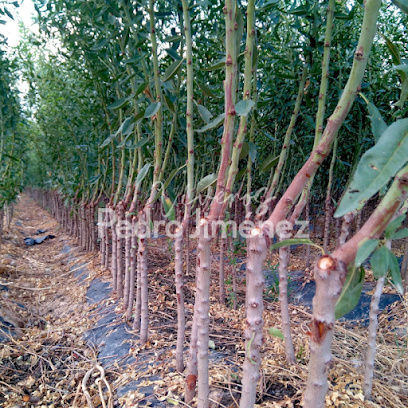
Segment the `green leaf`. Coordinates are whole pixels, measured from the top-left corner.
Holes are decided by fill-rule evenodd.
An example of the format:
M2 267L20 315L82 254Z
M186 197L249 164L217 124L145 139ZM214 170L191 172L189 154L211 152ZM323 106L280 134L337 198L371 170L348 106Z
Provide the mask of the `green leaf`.
M401 91L400 100L394 105L397 106L402 107L405 101L408 97L408 77L404 70L397 70L400 76L401 84ZM398 47L387 38L386 36L382 35L386 42L388 48L392 57L393 63L398 66L401 65L401 59Z
M206 108L202 105L196 103L197 107L199 111L200 115L204 121L204 122L208 124L210 120L213 116L211 112Z
M392 0L392 2L404 12L407 14L408 14L408 0Z
M153 202L157 200L161 195L162 197L163 192L167 190L171 182L177 173L188 164L186 162L185 164L178 168L172 170L169 175L167 179L163 184L158 194L156 194L156 196Z
M236 183L237 182L246 174L247 170L247 168L245 167L239 171L235 178Z
M132 123L137 124L141 122L144 118L144 115L145 111L142 111L138 113L133 117L132 122Z
M195 130L198 133L202 133L206 131L210 130L218 126L223 122L225 117L225 113L224 113L220 115L203 127L201 129Z
M102 149L109 145L113 139L114 137L114 135L111 135L105 139L103 143L98 147L101 149Z
M110 39L108 37L97 42L97 43L90 49L94 51L99 50L109 43Z
M166 69L162 78L162 82L166 82L173 78L177 73L177 72L181 65L183 61L183 59L179 60L174 61L167 69Z
M390 69L395 70L402 71L406 73L408 73L408 65L404 64L401 64L397 65Z
M95 175L90 177L88 181L89 184L92 185L96 184L96 182L100 179L102 175L100 173L99 175Z
M218 98L216 99L220 98L212 92L212 91L207 85L203 84L200 83L196 81L196 83L203 93L204 94L213 98Z
M215 342L213 340L209 340L208 345L209 348L215 350Z
M175 107L173 103L169 97L165 95L164 96L164 100L166 105L171 113L175 113Z
M257 157L257 148L256 144L252 143L253 142L248 142L249 148L249 155L252 162L252 163L255 162L255 161Z
M405 238L408 237L408 228L405 228L398 231L389 239L394 240Z
M342 317L354 309L358 303L360 298L365 276L365 271L363 267L354 267L354 265L350 265L348 269L348 274L342 291L336 304L335 309L335 318L338 319Z
M362 207L364 203L382 188L397 173L407 160L408 142L408 118L399 120L388 127L382 135L376 145L367 151L362 157L357 167L354 177L335 214L335 217L340 217L354 210Z
M169 36L164 39L163 41L166 42L176 42L181 41L183 37L180 35L172 35L174 36Z
M141 94L146 88L148 84L148 82L144 82L140 84L136 90L134 97L135 97Z
M357 267L358 267L365 261L378 245L380 241L376 239L368 239L361 244L358 248L354 264L356 268Z
M7 16L13 20L14 20L14 18L12 14L10 13L6 7L3 8L5 9L3 9L5 13L6 15L7 13Z
M161 102L155 102L151 104L146 108L144 115L145 118L149 118L153 116L159 111L161 104Z
M374 252L370 260L370 266L373 272L373 274L375 278L379 278L385 276L388 270L389 262L389 258L388 254L390 253L389 249L385 246L382 246Z
M169 397L166 398L166 402L167 402L172 405L176 406L180 406L180 405L179 401L173 398Z
M289 239L283 240L272 245L271 244L270 250L278 249L279 248L284 247L288 247L292 245L308 245L313 246L319 249L324 255L325 253L323 249L323 248L309 240L310 239L296 238L292 238L294 239Z
M182 61L182 57L174 50L171 48L167 48L169 49L165 49L165 50L170 56L172 58L175 60L180 61Z
M238 102L235 106L235 110L238 115L241 116L247 116L251 110L255 105L255 102L249 99L245 100L242 100Z
M144 138L139 141L134 145L133 144L131 148L139 148L143 146L148 143L151 138L152 137L148 137Z
M122 125L120 130L121 130L123 136L127 136L128 135L132 132L135 125L133 117L129 117L127 118L126 118Z
M171 221L175 221L176 217L176 214L174 204L170 199L170 198L162 196L162 202L165 213L165 216Z
M269 328L268 330L269 334L275 337L277 337L281 339L281 340L285 340L283 333L278 329L276 328Z
M140 185L142 181L143 181L147 174L151 165L151 163L146 163L142 168L138 174L136 180L136 185Z
M125 97L119 99L113 103L107 106L107 108L113 110L121 108L127 104L130 99Z
M387 125L383 119L381 114L378 109L374 104L367 100L366 99L367 105L367 106L370 116L368 116L371 122L372 131L375 139L376 144L377 143L381 136L386 130L388 126Z
M240 153L239 160L241 160L248 156L249 151L249 147L248 143L244 142L242 145L241 151Z
M203 68L200 70L205 71L211 71L221 69L225 67L226 59L227 58L223 57L212 65L206 68Z
M271 154L263 161L259 168L259 173L261 174L264 172L269 170L277 164L279 160L279 156L275 157Z
M386 239L390 239L403 222L405 218L405 214L404 214L397 217L390 222L386 228L384 234Z
M123 63L126 64L134 64L138 62L144 58L144 56L143 55L139 55L139 56L124 60Z
M199 194L203 191L207 189L209 187L214 183L215 183L217 179L217 175L215 174L209 174L199 181L196 190L197 194Z
M167 179L164 183L163 186L163 191L167 190L171 182L177 173L188 164L186 163L180 167L172 170Z
M289 11L286 13L298 16L305 16L308 14L309 10L307 7L303 6L300 6Z
M8 158L13 161L18 162L20 161L20 159L16 157L6 153L3 153L3 156Z
M400 270L398 260L394 254L392 254L389 250L389 266L391 274L392 280L398 292L402 295L404 292L403 284L402 283Z

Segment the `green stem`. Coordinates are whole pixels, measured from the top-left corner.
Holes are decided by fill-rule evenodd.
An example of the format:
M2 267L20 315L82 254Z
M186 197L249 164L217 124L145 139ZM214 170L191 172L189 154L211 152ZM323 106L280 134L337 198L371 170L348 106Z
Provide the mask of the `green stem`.
M155 19L154 6L155 0L149 0L149 9L152 53L153 60L154 78L156 102L162 102L162 96L160 80L160 76L158 58L157 44L155 32ZM153 182L154 184L158 179L162 161L163 128L163 109L161 105L154 120L155 124L155 164Z
M251 96L251 91L253 67L253 56L256 32L255 29L255 0L249 0L247 7L247 36L245 52L244 88L243 89L243 100L250 100ZM228 198L232 191L236 175L238 171L239 158L244 140L247 133L247 129L248 115L240 117L240 122L237 137L233 147L231 164L229 168L224 201L222 213L224 212L228 202Z
M291 136L299 113L304 91L307 75L307 65L305 64L303 68L303 72L300 80L298 92L296 100L295 105L288 128L285 135L281 152L279 159L278 165L276 166L274 174L271 185L266 195L266 199L270 199L277 192L277 188L284 164L286 161L287 153L289 146Z

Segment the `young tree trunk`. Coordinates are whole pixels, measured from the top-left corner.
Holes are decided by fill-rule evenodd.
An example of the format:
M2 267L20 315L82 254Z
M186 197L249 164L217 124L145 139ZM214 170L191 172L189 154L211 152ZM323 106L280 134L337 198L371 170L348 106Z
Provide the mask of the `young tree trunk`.
M290 320L287 288L288 284L287 273L287 269L289 261L289 247L280 247L279 250L279 297L281 313L282 323L282 331L285 338L285 351L287 363L291 364L295 364L295 359L294 348L291 333L290 324Z
M190 341L189 352L189 357L187 362L186 371L185 394L185 403L190 404L196 394L196 385L198 373L197 365L198 345L198 332L197 317L196 308L195 306L192 322ZM198 278L199 273L200 263L199 252L197 252L196 263L196 283ZM198 224L195 229L199 228Z
M209 404L209 383L208 360L209 326L209 311L210 305L209 301L211 266L211 254L210 250L211 234L211 226L209 222L206 218L201 218L199 227L199 242L198 246L200 263L197 278L197 294L196 298L197 324L198 330L197 334L198 360L197 364L198 380L198 399L197 408L208 408Z
M334 329L335 317L335 306L342 289L347 273L346 266L327 255L320 258L315 267L314 271L316 286L316 293L313 299L313 316L310 328L311 335L310 340L310 358L308 368L308 375L307 386L304 396L304 408L323 408L326 394L328 389L327 378L327 373L332 361L331 346Z
M137 238L134 232L134 223L132 220L132 234L130 240L130 246L131 244L130 252L129 269L130 267L129 278L129 297L127 305L126 319L129 320L131 317L132 312L134 303L135 289L136 262L137 242ZM136 320L136 313L135 318ZM140 322L140 315L139 320Z
M263 341L263 328L264 324L263 317L263 292L265 279L263 272L263 264L267 254L267 247L265 238L260 228L254 228L248 241L247 285L247 296L246 323L247 327L244 334L245 340L245 358L243 367L242 394L240 402L240 408L249 408L254 406L256 398L256 390L260 375L259 371L261 363L261 358L260 351Z
M109 241L110 241L109 227L107 226L104 227L105 245L105 259L104 266L106 270L109 270L109 265L110 253L109 249L110 249ZM106 216L108 216L107 221L108 223L109 219L109 215Z
M125 270L124 289L124 293L123 302L124 310L128 310L129 303L133 303L133 297L130 296L130 291L132 284L134 287L134 276L132 282L131 275L131 259L132 235L127 233L125 239Z
M4 217L4 210L2 207L0 210L0 252L1 250L3 237L3 233Z
M123 239L121 236L121 230L116 232L117 246L116 245L117 257L117 293L118 299L122 299L124 295L123 269ZM121 225L124 219L124 211L123 202L119 202L117 206L118 224Z
M231 265L232 269L232 284L233 298L233 302L232 306L233 310L237 310L237 290L236 271L236 267L235 265Z
M112 245L111 262L111 270L113 281L112 283L114 292L117 292L117 287L118 289L117 282L117 239L116 228L116 224L111 226Z
M148 276L147 253L147 240L145 236L146 232L146 214L142 211L139 216L139 221L145 224L140 226L140 238L138 250L139 254L138 273L140 272L141 305L140 332L140 340L141 344L146 343L148 338L148 323L149 319L148 314Z
M140 264L141 266L141 261L139 247L140 242L139 240L136 252L137 255L136 284L137 282L136 289L135 314L134 318L133 327L132 325L133 330L138 330L140 329L141 317L141 297L142 299L141 290L141 269Z
M372 296L370 304L369 321L367 350L365 370L364 385L364 400L371 400L372 385L374 370L375 361L377 329L378 323L379 304L385 281L385 276L378 278L374 294Z
M106 253L106 242L107 238L106 233L107 229L104 225L100 227L99 226L99 231L101 231L100 244L100 248L101 258L100 263L101 261L101 266L105 266L105 262L107 254ZM105 211L105 217L104 224L106 224L107 222L108 215Z
M191 267L190 262L190 219L189 222L187 226L186 241L186 276L190 276L190 271Z
M220 254L219 285L219 300L221 304L225 304L226 300L225 285L225 257L227 244L226 239L225 237L221 236L220 250Z
M338 141L338 138L336 138L334 143L333 150L332 158L329 171L329 179L327 187L325 203L325 216L324 233L323 248L326 253L329 242L330 238L330 222L332 217L331 208L332 207L331 202L331 192L333 176L333 171L336 157Z
M183 269L182 271L183 263L183 230L181 227L175 240L175 280L177 304L177 335L176 358L176 369L180 372L184 372L184 366L183 353L184 349L185 327L185 319L184 296L184 292Z

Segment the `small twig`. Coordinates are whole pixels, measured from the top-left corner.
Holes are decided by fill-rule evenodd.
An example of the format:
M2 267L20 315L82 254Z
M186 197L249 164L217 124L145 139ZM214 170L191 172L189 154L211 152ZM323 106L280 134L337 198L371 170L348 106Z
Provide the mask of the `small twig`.
M21 390L19 390L16 388L2 381L0 381L0 385L1 384L9 388L18 394L21 395Z
M236 400L234 396L233 396L231 384L232 384L231 380L228 380L228 387L230 394L230 395L234 402L237 408L238 406L239 408L239 405Z
M108 408L113 408L113 396L111 388L108 382L105 377L105 372L103 368L99 365L95 365L94 367L87 371L82 381L82 391L86 398L89 408L94 408L91 396L87 390L87 383L90 377L94 370L99 370L101 376L95 381L104 381L105 385L107 388L109 393L108 402ZM100 389L101 395L101 400L104 404L104 399L101 387ZM99 389L99 383L98 386Z
M80 394L81 385L83 384L79 383L78 384L75 396L73 403L73 404L72 408L77 408L77 407L76 403L78 398Z

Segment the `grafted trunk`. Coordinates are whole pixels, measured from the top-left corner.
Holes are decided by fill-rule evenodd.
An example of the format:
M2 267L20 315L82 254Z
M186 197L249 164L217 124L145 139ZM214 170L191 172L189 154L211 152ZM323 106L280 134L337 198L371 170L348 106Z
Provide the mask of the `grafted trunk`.
M209 404L209 382L208 359L209 325L209 306L210 280L211 270L210 247L211 237L210 232L211 224L206 218L201 218L199 226L199 241L198 248L200 256L200 263L197 278L197 289L196 300L197 326L198 330L197 334L198 360L197 364L198 380L198 391L197 395L198 399L197 408L208 408Z
M104 225L99 227L99 231L101 232L100 243L101 265L105 267L106 258L107 254L106 253L106 243L107 237L106 235L107 229L105 226L107 222L108 213L105 212L105 216Z
M113 281L112 283L113 287L113 291L116 292L117 290L117 240L116 229L116 225L112 225L111 228L112 243L111 262L111 270Z
M139 252L138 267L138 274L140 272L141 305L140 332L140 340L141 344L146 343L148 338L148 276L147 253L146 227L146 216L144 212L141 212L138 220L142 222L139 227L140 237L138 252Z
M136 291L135 312L134 321L132 326L133 330L138 330L140 329L141 317L141 267L138 265L141 265L141 259L140 257L139 244L136 250L137 257L136 280Z
M304 396L304 408L323 408L328 387L327 374L332 362L331 346L334 329L335 317L335 306L341 292L347 272L345 264L342 263L329 256L323 256L316 264L314 273L316 285L316 291L313 301L313 316L310 328L310 356L308 368L308 377L307 386Z
M185 319L184 296L184 292L183 269L182 271L183 263L183 237L184 231L180 229L175 240L175 280L177 304L177 335L176 358L176 369L180 372L184 371L183 353L184 349L185 327Z
M196 307L195 307L192 321L190 341L189 352L189 357L187 362L186 371L185 394L185 401L188 405L192 401L196 394L196 385L198 372L197 367L197 361L198 347L197 343L198 339L198 331L197 320ZM196 259L196 282L199 274L200 262L200 256L198 251ZM195 296L197 296L197 291ZM199 228L198 226L195 228Z
M267 250L266 241L261 228L254 228L248 241L247 287L247 291L246 328L244 335L245 339L245 358L243 367L242 394L240 404L240 408L249 408L254 406L256 398L256 390L260 375L261 356L260 351L263 341L263 329L264 323L262 315L264 310L263 301L263 292L265 279L263 272L263 263L267 255Z
M109 232L109 227L107 226L104 227L105 245L105 259L104 266L106 270L109 270L109 257L110 253L109 248L110 250L109 239L110 241ZM109 215L106 216L108 216L107 221L108 223L109 219Z
M131 249L130 247L129 282L129 296L126 315L128 321L131 317L132 312L134 303L135 291L136 264L137 248L137 237L134 230L135 226L135 222L136 221L132 220L132 234L130 240ZM139 314L139 322L140 320L140 312ZM135 314L135 320L136 318L136 312Z
M124 310L128 309L129 302L133 302L133 298L130 295L130 289L133 284L134 286L134 281L131 280L131 257L132 237L130 234L126 234L125 241L125 268L124 289L124 293L123 302Z
M122 231L117 231L116 233L117 247L116 245L117 257L117 293L118 299L122 299L124 295L123 262L123 238L117 233ZM118 224L121 225L124 219L124 210L123 203L121 202L117 205Z

